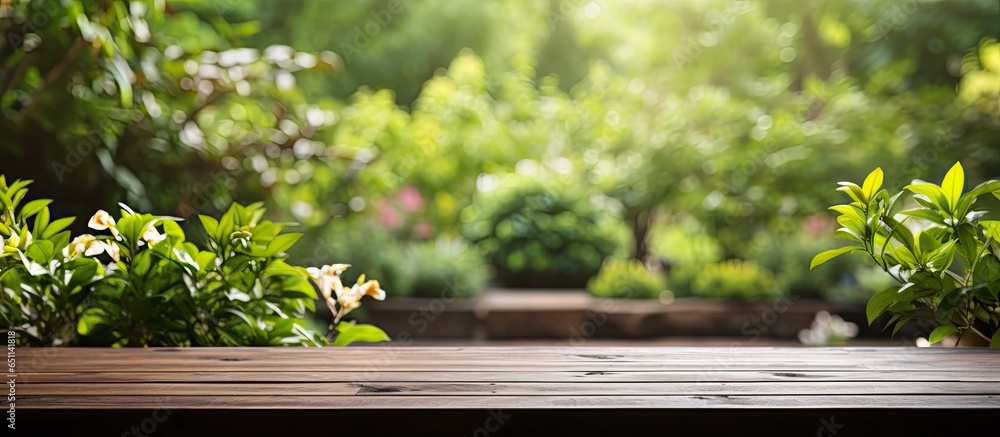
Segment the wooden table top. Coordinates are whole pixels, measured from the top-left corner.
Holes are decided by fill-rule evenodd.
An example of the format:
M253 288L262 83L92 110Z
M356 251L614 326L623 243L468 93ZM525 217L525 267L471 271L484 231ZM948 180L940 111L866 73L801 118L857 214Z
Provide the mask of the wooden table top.
M345 348L163 348L141 349L77 348L18 348L16 352L16 388L19 410L122 410L164 408L175 410L304 409L584 409L927 409L935 408L1000 409L1000 350L973 348L781 348L759 347L717 348L515 347L405 347L388 344Z

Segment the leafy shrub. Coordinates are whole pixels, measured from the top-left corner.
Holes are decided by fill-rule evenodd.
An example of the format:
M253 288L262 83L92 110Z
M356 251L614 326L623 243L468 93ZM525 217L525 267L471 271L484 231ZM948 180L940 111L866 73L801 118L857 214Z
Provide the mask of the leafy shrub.
M71 241L69 232L62 230L72 223L72 217L49 222L48 200L37 200L21 205L31 181L16 181L8 186L0 175L0 200L3 204L0 243L4 247L0 265L0 283L3 298L0 307L4 324L20 331L31 345L189 346L218 345L324 345L327 338L305 329L305 312L314 310L317 295L310 280L315 281L339 322L341 317L358 306L362 295L385 297L377 281L361 282L348 289L340 283L341 266L326 266L322 269L306 269L285 263L285 253L302 235L283 232L282 226L262 219L265 211L260 204L245 206L234 204L219 220L206 216L200 217L208 238L204 249L187 240L175 218L136 213L123 204L119 218L101 210L91 218L88 227L111 235L79 235ZM342 323L335 327L340 334L334 344L346 344L347 340L374 341L386 339L378 328ZM111 261L106 265L98 261L97 255Z
M626 232L619 218L613 213L599 209L583 191L556 183L547 184L531 179L508 180L510 185L481 195L463 214L465 236L484 252L489 262L496 268L498 280L505 285L516 287L584 287L588 279L596 274L605 258L623 252Z
M589 281L587 287L590 292L596 296L611 298L623 298L654 299L659 297L666 287L666 280L661 274L649 271L641 261L633 259L629 260L623 260L609 257L604 263L598 275Z
M766 232L759 236L752 245L749 257L758 263L760 267L772 273L779 286L800 297L825 298L834 288L847 282L856 281L855 276L857 269L866 267L855 260L844 258L825 268L822 276L810 275L809 267L806 262L813 254L836 246L836 241L825 235L819 236L807 231L798 230L797 232Z
M675 296L692 296L692 284L699 272L709 265L722 260L722 249L716 240L711 236L704 233L699 227L684 222L680 225L654 230L651 237L651 251L653 255L665 262L668 273L667 278L670 290Z
M379 226L368 223L353 222L346 226L338 227L324 233L325 237L317 245L312 254L296 253L296 259L306 258L310 263L328 257L353 266L342 274L345 283L352 283L358 280L363 272L379 279L384 288L392 291L394 295L403 295L409 289L408 278L409 262L403 249L403 245L391 235Z
M763 270L754 261L728 260L706 266L695 278L692 284L692 293L698 296L716 298L726 298L749 299L779 296L783 293L771 274Z
M459 242L451 244L441 242L429 241L412 244L406 248L407 261L406 288L393 294L432 298L447 297L469 297L480 293L486 283L489 272L479 254Z
M960 163L956 163L944 177L940 185L918 180L906 186L906 190L893 195L881 188L884 176L880 167L870 173L861 186L850 182L842 182L837 190L846 193L853 202L829 208L841 214L836 221L842 225L834 234L853 244L820 253L813 258L811 268L844 254L862 250L898 284L882 290L871 297L866 308L869 324L886 312L893 315L888 324L898 329L910 321L928 320L940 325L930 333L928 340L933 344L953 334L970 333L990 342L991 347L1000 347L1000 259L996 255L1000 249L1000 221L981 220L989 211L972 209L979 198L988 194L1000 197L1000 180L990 180L965 193L965 173ZM911 193L917 208L903 210L906 191Z

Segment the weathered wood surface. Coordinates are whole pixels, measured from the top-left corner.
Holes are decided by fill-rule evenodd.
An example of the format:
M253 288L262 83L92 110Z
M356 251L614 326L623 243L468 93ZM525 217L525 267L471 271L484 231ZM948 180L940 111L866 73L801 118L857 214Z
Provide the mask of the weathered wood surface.
M565 409L662 408L678 409L925 408L1000 409L1000 350L979 349L911 348L567 348L413 347L377 346L348 348L39 349L22 348L17 351L17 382L18 408L28 410L61 409L242 409L246 408L307 409L412 409L551 408Z
M311 434L467 436L608 435L967 435L993 427L1000 408L1000 351L981 349L911 348L789 348L421 347L381 345L345 348L17 349L17 430L28 435L307 435Z

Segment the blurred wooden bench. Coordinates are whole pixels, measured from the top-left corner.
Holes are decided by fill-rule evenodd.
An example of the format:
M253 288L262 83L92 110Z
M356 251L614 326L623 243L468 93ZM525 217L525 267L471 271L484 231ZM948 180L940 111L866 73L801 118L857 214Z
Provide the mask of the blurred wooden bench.
M16 352L17 428L41 433L59 425L113 435L188 435L278 432L363 432L377 436L392 431L432 435L523 435L546 430L563 435L602 433L613 436L630 429L663 432L740 432L799 435L853 435L882 432L894 435L940 431L946 434L991 422L1000 407L1000 350L929 348L643 348L409 347L387 344L346 348L206 348L170 349L18 348Z

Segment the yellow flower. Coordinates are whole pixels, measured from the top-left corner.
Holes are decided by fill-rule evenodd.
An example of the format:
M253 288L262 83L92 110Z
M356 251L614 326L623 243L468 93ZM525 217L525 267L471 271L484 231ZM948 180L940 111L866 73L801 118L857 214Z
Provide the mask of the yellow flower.
M77 258L82 254L86 256L95 256L104 252L104 248L96 239L93 235L88 234L84 234L75 238L67 247L63 249L63 253L64 257L70 260Z
M91 229L100 230L110 229L115 238L119 236L115 221L105 210L99 210L89 221L88 225Z

